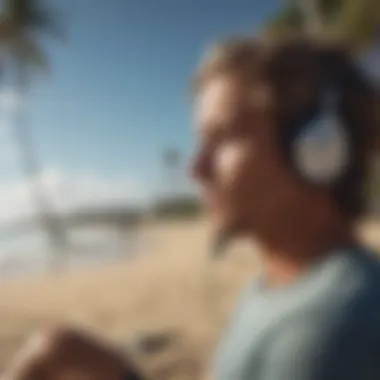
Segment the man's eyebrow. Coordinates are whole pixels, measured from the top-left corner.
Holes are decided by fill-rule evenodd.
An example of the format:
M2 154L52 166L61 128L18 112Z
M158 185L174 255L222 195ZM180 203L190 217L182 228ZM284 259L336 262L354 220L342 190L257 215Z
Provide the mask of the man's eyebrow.
M201 127L201 129L204 133L204 134L209 136L213 135L217 135L230 128L230 123L222 122L209 122Z

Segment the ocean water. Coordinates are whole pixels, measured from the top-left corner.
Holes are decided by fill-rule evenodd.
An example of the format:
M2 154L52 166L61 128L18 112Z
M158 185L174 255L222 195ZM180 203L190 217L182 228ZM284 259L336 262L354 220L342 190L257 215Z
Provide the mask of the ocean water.
M144 240L140 233L136 231L125 231L122 235L114 228L100 226L102 227L82 227L68 230L68 247L63 251L57 252L50 244L45 232L39 229L16 236L8 237L3 237L0 241L0 279L6 279L40 273L50 271L54 255L59 254L60 260L63 270L72 270L79 267L99 265L124 258L136 258L137 254L142 248Z

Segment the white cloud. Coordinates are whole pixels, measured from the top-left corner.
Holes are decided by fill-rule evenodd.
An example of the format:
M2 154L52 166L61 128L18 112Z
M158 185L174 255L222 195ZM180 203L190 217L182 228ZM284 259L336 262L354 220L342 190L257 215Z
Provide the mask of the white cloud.
M107 179L95 174L71 175L58 169L51 168L43 171L39 179L55 208L62 212L67 212L80 208L91 208L107 206L111 206L134 205L138 206L143 205L149 200L149 195L142 185L133 180L119 179ZM36 185L28 181L20 181L16 182L0 182L0 224L5 224L13 220L17 220L23 218L33 216L36 211L35 205L30 194L30 185Z
M10 110L14 110L15 109L20 105L21 101L21 99L16 92L11 89L4 89L0 91L0 107L4 109Z

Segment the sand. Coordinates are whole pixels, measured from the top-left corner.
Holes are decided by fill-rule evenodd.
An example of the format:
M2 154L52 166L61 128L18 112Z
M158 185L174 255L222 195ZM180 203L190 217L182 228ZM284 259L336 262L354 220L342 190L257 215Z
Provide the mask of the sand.
M230 314L239 291L259 268L257 254L247 242L238 242L228 252L227 256L210 264L208 257L210 252L209 227L205 220L200 220L153 224L144 227L143 234L148 237L150 244L138 257L121 259L100 267L83 269L67 273L49 274L15 280L0 286L0 371L31 332L53 323L72 323L90 330L121 347L129 346L139 335L151 332L170 331L178 335L178 340L159 355L137 355L138 362L150 378L183 379L199 379L199 372L209 359L216 341ZM363 229L366 240L376 247L380 242L380 229L377 222L369 222Z

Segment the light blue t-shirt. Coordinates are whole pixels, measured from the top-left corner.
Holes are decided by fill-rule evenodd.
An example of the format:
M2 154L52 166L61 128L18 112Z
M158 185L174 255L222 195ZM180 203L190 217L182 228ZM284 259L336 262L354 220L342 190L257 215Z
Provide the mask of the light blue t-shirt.
M222 338L217 354L214 368L215 380L380 380L380 263L363 249L355 248L335 252L319 263L309 272L290 286L274 290L265 289L259 280L246 289L227 331Z

